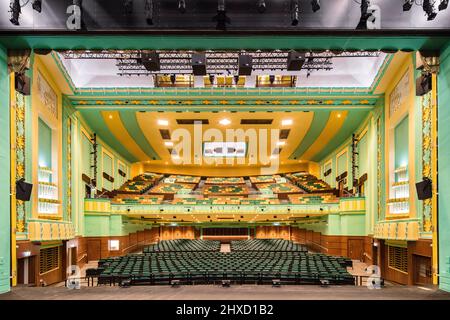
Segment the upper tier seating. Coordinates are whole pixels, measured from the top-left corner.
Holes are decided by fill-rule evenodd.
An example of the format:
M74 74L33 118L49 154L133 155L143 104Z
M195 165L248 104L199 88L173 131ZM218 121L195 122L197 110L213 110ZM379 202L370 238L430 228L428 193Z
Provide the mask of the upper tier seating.
M136 193L141 194L147 191L163 177L162 175L151 173L143 173L124 183L117 191L117 193Z
M291 181L304 190L310 193L327 192L331 192L333 189L324 181L308 173L302 172L297 173L287 174L286 173L286 177L290 179Z
M294 251L307 252L307 248L299 244L296 244L291 241L279 239L250 239L252 240L247 240L231 241L231 251L263 251L286 252Z
M120 195L120 194L113 198L112 203L115 204L123 204L134 205L141 204L139 205L155 204L159 204L163 201L163 196L155 195Z
M279 199L275 198L247 198L234 196L224 197L219 197L197 198L177 198L172 201L172 204L197 205L259 205L278 204L280 203Z
M187 190L191 190L195 187L194 186L193 184L171 183L160 183L155 186L149 191L149 194L175 194L179 192L179 191L183 189Z
M339 203L339 199L333 194L325 193L321 194L300 194L290 195L288 196L289 200L292 204L300 204L311 205L322 204L335 203Z
M176 175L172 175L168 177L171 179L175 179L175 182L180 183L197 184L200 182L201 178L201 177L194 176Z
M245 181L243 177L208 177L205 182L205 184L221 185L225 184L226 185L228 185L245 184Z
M246 195L250 192L249 191L245 185L205 185L202 191L203 195L232 195L230 196L237 195Z
M266 175L264 176L253 176L249 178L252 184L265 183L275 183L277 179L282 178L278 175Z
M145 247L143 251L144 253L159 252L175 252L184 251L182 252L191 251L220 251L220 241L206 240L198 240L178 239L175 240L163 240L153 245Z
M268 189L277 194L284 193L303 193L302 189L301 189L294 185L290 183L261 183L256 185L259 190L266 189Z

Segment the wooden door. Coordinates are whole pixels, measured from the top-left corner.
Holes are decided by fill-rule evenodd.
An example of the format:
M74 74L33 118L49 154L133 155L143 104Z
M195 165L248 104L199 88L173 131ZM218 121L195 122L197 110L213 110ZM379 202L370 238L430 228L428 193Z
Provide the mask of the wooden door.
M425 285L432 284L432 273L431 258L422 256L414 255L414 284L421 285Z
M350 259L363 261L363 240L361 239L349 239L348 242L348 256Z
M101 240L88 240L87 243L87 255L88 261L95 261L101 259Z

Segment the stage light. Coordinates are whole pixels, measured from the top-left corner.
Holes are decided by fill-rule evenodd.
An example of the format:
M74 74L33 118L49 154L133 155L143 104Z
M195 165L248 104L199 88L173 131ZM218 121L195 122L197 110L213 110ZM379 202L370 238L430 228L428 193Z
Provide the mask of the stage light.
M186 11L186 1L184 0L179 0L178 3L178 9L180 13L185 13Z
M144 13L145 11L146 21L148 25L153 25L153 0L146 0L145 4Z
M34 0L32 4L32 8L39 13L41 13L42 7L42 0Z
M124 0L123 4L124 10L126 15L131 15L133 12L133 0Z
M403 11L409 11L411 9L414 2L414 0L405 0L404 4L403 5Z
M20 0L14 0L14 1L10 3L10 9L11 15L10 22L14 25L20 25L19 21L19 17L21 13L21 9Z
M450 0L441 0L441 1L438 8L440 12L441 11L447 9L449 1Z
M219 122L220 124L225 126L231 124L231 121L230 120L225 118L226 119L221 119Z
M212 20L217 22L216 29L219 30L226 30L226 25L231 23L231 22L230 18L226 15L225 0L218 0L218 2L217 15L213 17L213 19Z
M298 0L291 0L291 25L293 26L297 26L299 22L299 5Z
M168 126L169 123L168 120L158 119L157 122L158 125L163 126Z
M286 119L282 120L282 126L286 126L291 125L293 124L293 120L291 119Z
M434 19L437 15L436 9L435 9L434 5L435 1L433 0L423 0L423 9L425 12L427 16L427 20L429 21L434 20Z
M374 19L373 15L369 11L368 9L370 5L370 1L368 0L361 0L361 15L360 20L356 28L358 30L367 30L367 22L369 19L370 18Z
M314 12L318 12L316 11L320 10L321 6L320 8L320 1L318 0L313 0L311 1L312 11Z
M257 3L257 8L259 13L264 13L266 9L266 5L265 0L258 0Z

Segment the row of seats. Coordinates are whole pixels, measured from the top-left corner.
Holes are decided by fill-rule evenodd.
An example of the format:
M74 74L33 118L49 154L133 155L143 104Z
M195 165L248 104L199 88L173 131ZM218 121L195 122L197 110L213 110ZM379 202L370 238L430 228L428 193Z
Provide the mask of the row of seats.
M332 188L324 181L308 173L303 172L296 173L286 174L287 179L288 178L299 187L304 190L310 193L319 192L331 192Z
M307 248L299 244L296 244L291 241L279 239L251 239L249 240L231 241L231 251L261 251L266 252L270 251L279 252L293 252L291 251L307 252Z
M220 185L224 184L229 185L241 184L245 184L245 181L243 177L209 177L205 179L205 184L209 184Z
M170 252L158 251L100 260L97 271L99 284L106 284L119 283L124 280L128 280L133 284L169 284L173 279L186 283L212 283L222 280L228 280L238 283L269 283L275 279L287 284L320 284L324 279L333 284L354 284L354 277L348 273L346 268L349 264L349 260L344 258L296 251L278 252L263 251L251 252L232 252L228 253L216 252Z
M172 175L168 178L171 179L175 180L175 182L180 183L197 184L200 182L201 178L202 177L195 176L177 175Z
M251 183L255 184L262 183L275 183L278 179L282 178L278 175L266 175L262 176L253 176L249 178Z
M113 204L117 204L136 205L161 204L163 199L163 196L155 195L128 195L120 194L113 198L112 202Z
M339 203L339 199L332 194L326 193L322 193L324 194L303 194L299 195L295 194L289 195L288 196L290 203L295 204L309 205L326 204L335 203Z
M249 192L248 188L244 185L207 185L203 188L202 193L205 195L245 195L249 194Z
M197 198L177 198L172 201L172 204L197 205L260 205L279 204L280 202L278 198L253 198L235 197L231 196L227 197L219 197Z
M143 251L144 253L157 252L169 252L186 251L190 252L201 251L220 251L220 241L206 240L198 240L178 239L175 240L163 240L153 245L145 247Z
M257 184L257 186L258 190L267 189L271 191L273 193L279 194L280 193L301 193L302 191L300 188L293 184L289 183L259 183L261 184Z
M194 184L173 183L160 183L153 187L149 192L151 194L174 194L178 193L182 189L190 191L194 188Z

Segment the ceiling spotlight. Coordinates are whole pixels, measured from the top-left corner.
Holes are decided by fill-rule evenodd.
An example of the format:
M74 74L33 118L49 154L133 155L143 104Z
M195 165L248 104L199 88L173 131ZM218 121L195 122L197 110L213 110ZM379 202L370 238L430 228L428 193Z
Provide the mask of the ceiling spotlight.
M434 19L437 15L437 14L435 7L434 8L435 0L423 0L423 9L425 12L427 16L427 20L429 21L434 20Z
M157 122L158 125L163 126L168 126L169 123L168 120L160 119L158 119Z
M11 15L10 22L14 25L19 25L19 17L21 13L21 9L20 0L14 0L14 1L10 3L10 9Z
M186 11L186 1L184 0L179 0L178 3L178 9L180 13L185 13Z
M298 0L291 0L291 25L293 26L297 26L299 22L299 4Z
M282 120L282 126L286 126L291 125L293 124L293 120L291 119L286 119Z
M370 1L368 0L361 0L361 15L360 20L356 28L358 30L367 30L367 21L370 19L368 18L372 19L374 18L371 12L369 12Z
M217 15L212 18L213 21L217 22L216 29L219 30L226 30L226 25L231 23L231 22L230 18L226 15L225 0L218 0L218 2Z
M34 0L32 4L32 8L39 13L41 13L42 7L42 0Z
M144 11L145 13L146 21L148 25L153 25L153 0L146 0L145 3Z
M405 0L404 4L403 5L403 11L409 11L411 9L414 2L414 0Z
M320 8L320 1L318 0L313 0L311 1L312 11L314 12L318 12L316 11L320 10L321 6Z
M230 124L232 122L228 119L224 118L225 119L221 119L219 122L220 124L225 126Z
M447 9L449 1L450 0L441 0L441 1L438 8L440 12L441 11Z
M264 13L266 9L266 5L265 0L258 0L257 3L257 8L259 13Z

